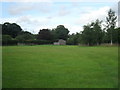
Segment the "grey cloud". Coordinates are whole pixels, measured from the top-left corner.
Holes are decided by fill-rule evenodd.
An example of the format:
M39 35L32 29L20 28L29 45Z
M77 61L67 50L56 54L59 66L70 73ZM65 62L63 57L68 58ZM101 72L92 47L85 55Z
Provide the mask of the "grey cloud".
M47 19L52 19L53 17L52 16L48 16Z
M25 3L17 3L9 7L8 12L12 15L19 15L20 13L20 15L28 11L32 11L31 10L44 13L49 13L51 11L52 3L48 2L32 3L28 2L30 3L23 2Z
M52 7L52 3L48 2L42 2L38 4L36 4L36 10L40 11L44 13L49 13L51 11Z
M25 3L16 3L16 5L15 3L13 7L13 5L9 7L8 12L12 15L22 14L23 13L27 11L35 9L34 8L34 6L32 4L28 3L29 4Z
M23 16L19 17L16 21L18 23L25 24L33 26L34 25L39 25L37 26L47 24L51 22L51 19L48 19L48 17L45 18L43 17L44 18L40 17L42 18L36 17L36 18L32 16Z

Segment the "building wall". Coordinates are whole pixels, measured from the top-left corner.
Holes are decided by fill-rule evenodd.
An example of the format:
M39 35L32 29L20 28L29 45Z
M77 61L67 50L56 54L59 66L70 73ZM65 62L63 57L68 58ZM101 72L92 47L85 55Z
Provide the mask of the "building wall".
M57 42L54 42L54 45L66 45L66 41L61 39Z

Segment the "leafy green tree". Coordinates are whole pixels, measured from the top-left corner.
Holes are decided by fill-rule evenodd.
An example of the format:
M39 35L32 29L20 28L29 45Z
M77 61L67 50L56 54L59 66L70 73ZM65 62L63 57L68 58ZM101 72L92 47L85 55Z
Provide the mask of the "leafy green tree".
M101 25L102 21L100 21L97 19L93 24L93 29L94 33L93 31L95 38L94 36L95 42L98 46L99 45L101 44L103 40L103 36L104 34L102 28L101 30Z
M22 31L21 27L15 23L12 23L12 24L8 22L7 22L3 24L2 27L2 34L5 35L9 35L14 38Z
M52 36L50 30L48 29L43 29L39 31L38 38L40 40L51 40Z
M99 21L98 18L95 22L91 22L91 24L86 25L85 24L83 28L85 29L82 31L82 36L81 34L82 38L80 40L82 39L82 43L85 44L90 45L88 46L94 45L98 45L102 43L103 39L104 32L103 31L101 28L101 25L102 21Z
M16 38L18 41L22 42L31 40L35 40L35 39L34 35L27 31L23 31L20 33L19 34Z
M59 25L59 27L58 25L56 29L55 27L55 32L57 39L62 39L67 40L68 36L69 30L62 25Z
M78 45L79 44L81 40L80 41L81 37L80 33L76 33L76 34L69 35L69 38L67 40L67 44L72 45Z
M9 35L2 35L2 40L3 46L4 44L7 45L12 39L13 38Z
M82 39L83 43L89 45L90 46L94 44L95 43L94 36L95 35L93 29L93 24L92 26L93 23L86 25L85 24L83 28L84 28L83 32L82 33Z
M28 31L22 31L17 35L29 34L33 34Z
M117 16L115 16L115 13L111 8L108 12L108 16L106 18L106 27L109 43L110 41L112 46L113 43L113 34L116 24L117 20Z
M12 40L12 37L9 35L2 35L2 40L4 41L8 41Z
M118 37L118 43L120 46L120 26L118 29L117 27Z
M2 42L1 44L2 40L2 34L0 34L0 45L2 45Z
M53 28L50 32L52 36L53 37L51 37L53 41L57 41L58 40L56 32L55 28L54 30Z
M70 37L67 39L67 44L70 45L75 45L75 38L74 40L75 34L73 34L68 36Z
M108 37L107 32L103 30L103 38L102 43L108 43L109 41L108 42Z
M119 43L120 45L120 26L119 28L115 28L113 32L113 43L117 43L115 44Z
M0 24L0 36L2 33L2 24Z

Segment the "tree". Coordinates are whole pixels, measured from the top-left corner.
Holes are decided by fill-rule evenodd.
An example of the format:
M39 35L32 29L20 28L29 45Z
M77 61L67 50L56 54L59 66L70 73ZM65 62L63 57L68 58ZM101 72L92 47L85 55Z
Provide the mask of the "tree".
M0 24L0 47L2 44L2 24Z
M93 26L92 25L93 23L86 25L83 26L84 29L82 33L82 39L83 43L89 45L90 46L94 44L95 43L94 36Z
M111 43L112 46L113 43L113 34L116 24L117 20L117 16L115 16L115 13L111 8L108 12L108 16L106 18L106 25L107 23L106 27L108 38Z
M19 42L22 42L31 40L35 40L35 39L34 35L27 31L23 31L20 33L19 34L16 38Z
M22 31L21 27L15 23L12 23L12 24L8 22L7 22L3 24L2 27L2 34L5 35L9 35L14 38Z
M81 39L81 34L80 33L76 33L76 34L69 35L69 38L67 40L67 44L72 45L78 45L80 43Z
M67 40L68 36L69 30L62 25L59 25L59 27L58 25L56 29L55 27L55 32L57 39L62 39Z
M2 24L0 24L0 36L2 33Z
M38 38L40 40L51 40L52 36L50 30L48 29L43 29L39 31Z
M2 44L4 45L8 45L9 43L12 39L13 38L9 35L2 35Z
M113 43L116 43L120 44L120 26L119 28L115 28L113 32Z
M53 41L57 41L58 37L57 39L57 35L55 29L52 29L50 32L52 36L53 37L51 37Z
M103 34L104 36L102 29L101 30L101 25L102 21L100 21L97 19L93 24L94 35L95 37L94 38L97 45L100 45L102 43L103 39Z
M102 43L108 43L109 41L108 40L108 36L106 31L104 29L103 32L103 38Z
M98 18L95 22L91 22L91 24L86 25L85 24L83 28L85 29L82 31L82 36L81 34L82 38L80 40L82 39L82 43L89 45L89 46L94 45L100 45L102 43L104 34L103 30L101 29L101 25L102 21L99 21Z
M12 37L9 35L2 35L2 41L7 41L5 42L12 40Z
M73 34L68 36L70 37L67 39L67 44L70 45L75 45L75 38L74 40L75 34Z
M118 43L120 46L120 27L116 29L118 30Z
M33 34L27 31L22 31L17 35L29 34Z

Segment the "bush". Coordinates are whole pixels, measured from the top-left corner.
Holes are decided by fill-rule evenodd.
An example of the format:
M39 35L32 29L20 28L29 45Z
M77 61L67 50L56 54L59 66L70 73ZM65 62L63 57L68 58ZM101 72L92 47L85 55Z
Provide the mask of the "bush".
M17 45L17 41L12 39L13 38L9 35L2 35L2 45Z
M44 40L20 40L14 39L9 35L2 35L2 45L18 45L18 42L20 45L20 43L24 45L39 45L48 44L52 44L53 42L54 41ZM23 38L23 37L22 36L22 38Z
M12 40L12 37L9 35L2 35L2 41L8 41Z
M47 44L52 44L52 42L47 40L34 40L36 41L32 41L31 43L38 44L38 45Z
M26 45L39 45L48 44L52 44L53 42L52 41L44 40L30 40L28 41L19 41L19 43L22 43Z
M20 41L26 41L31 40L35 40L35 39L34 35L33 35L29 33L23 33L25 34L21 34L16 37L17 40Z
M13 40L13 38L9 35L2 35L2 45L17 45L18 41L17 40Z
M11 40L7 41L2 41L2 45L17 45L18 41L16 40Z

